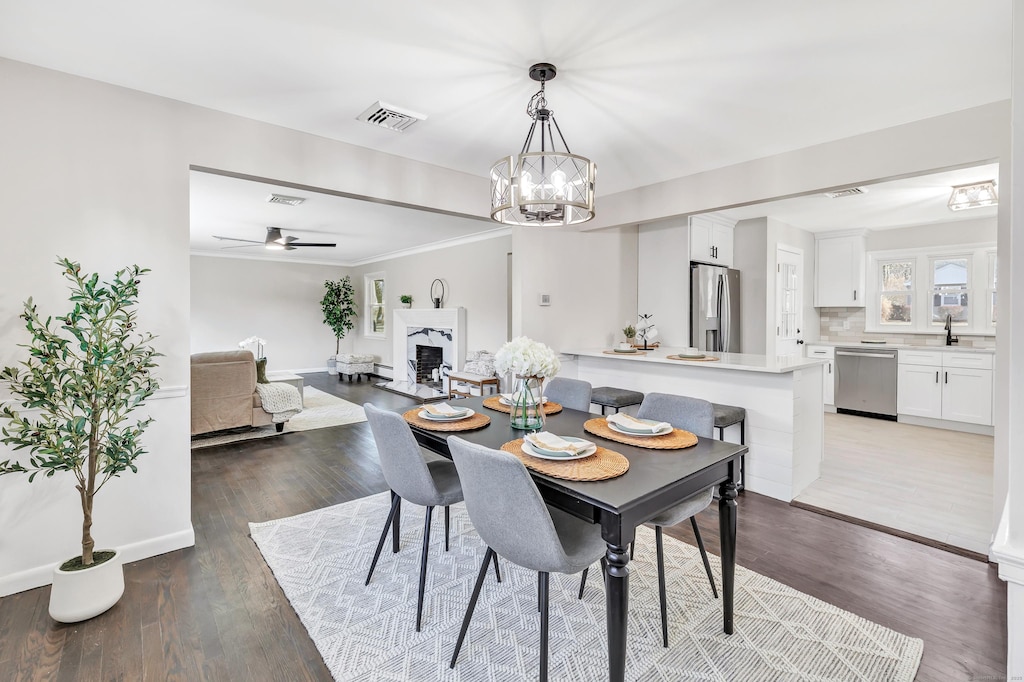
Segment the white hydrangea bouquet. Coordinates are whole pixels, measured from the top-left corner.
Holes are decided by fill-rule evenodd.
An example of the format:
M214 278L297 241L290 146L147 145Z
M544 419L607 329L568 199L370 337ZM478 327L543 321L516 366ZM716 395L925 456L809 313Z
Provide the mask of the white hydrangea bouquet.
M514 374L516 381L514 391L507 397L510 404L510 423L513 428L538 430L544 427L544 411L542 395L542 384L544 379L556 376L560 369L560 362L556 352L544 344L522 335L504 344L495 355L495 368L499 374Z
M257 360L264 358L264 347L267 343L264 339L254 336L253 336L239 342L238 347L243 349L252 344L256 344L257 351L255 355Z

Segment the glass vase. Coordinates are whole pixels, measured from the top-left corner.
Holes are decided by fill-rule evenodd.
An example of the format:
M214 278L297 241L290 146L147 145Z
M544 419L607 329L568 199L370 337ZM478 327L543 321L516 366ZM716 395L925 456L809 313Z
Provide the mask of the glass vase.
M510 422L511 428L526 430L543 430L545 419L542 402L542 392L543 378L535 376L522 376L516 375L511 403Z

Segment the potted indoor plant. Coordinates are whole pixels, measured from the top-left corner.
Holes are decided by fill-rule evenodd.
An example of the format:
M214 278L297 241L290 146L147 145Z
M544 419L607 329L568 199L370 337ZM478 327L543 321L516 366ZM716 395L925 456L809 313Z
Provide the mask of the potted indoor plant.
M399 295L399 301L403 304L405 308L410 308L413 301L413 297L407 294Z
M634 326L628 323L622 330L625 337L625 341L631 346L635 344L636 338L636 330Z
M49 478L60 472L72 472L83 512L81 554L55 568L49 606L50 616L61 622L77 622L101 614L116 603L124 591L123 571L117 550L96 550L91 531L95 496L109 480L128 470L137 473L136 459L145 452L139 439L153 418L129 420L130 413L159 388L152 374L158 354L151 345L152 334L137 332L136 309L140 277L149 271L136 265L117 271L112 281L100 281L98 274L82 274L80 264L66 259L57 260L70 284L72 310L61 317L41 317L30 297L20 316L31 336L28 358L17 367L4 367L0 379L16 398L1 405L0 416L8 422L2 430L2 443L31 454L0 462L0 474L25 473L32 482L39 473ZM14 408L16 403L34 413L24 417Z
M328 373L335 376L337 372L335 363L337 355L340 351L340 341L346 333L354 328L356 313L354 288L348 275L336 281L326 280L325 285L326 290L321 302L321 306L324 317L323 322L329 326L334 333L336 340L336 353L328 359Z

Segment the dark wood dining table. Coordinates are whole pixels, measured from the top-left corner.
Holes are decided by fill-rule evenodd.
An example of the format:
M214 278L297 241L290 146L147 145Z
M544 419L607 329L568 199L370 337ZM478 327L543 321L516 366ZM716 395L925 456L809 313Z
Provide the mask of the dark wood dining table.
M632 446L601 438L584 430L584 423L597 415L564 408L560 413L547 416L544 430L562 436L583 437L628 457L630 465L626 474L605 481L583 482L560 479L530 471L547 503L587 521L600 525L607 548L606 614L608 641L609 679L613 682L622 682L625 676L628 604L629 550L637 527L685 498L715 485L720 489L719 507L722 573L723 630L732 635L737 515L736 496L740 457L748 451L746 446L700 437L697 444L686 449L660 450ZM468 398L457 403L491 416L491 424L480 429L453 433L430 430L413 425L412 430L420 446L450 459L447 437L456 435L468 441L496 449L505 443L523 437L526 432L511 428L508 415L483 407L483 398Z

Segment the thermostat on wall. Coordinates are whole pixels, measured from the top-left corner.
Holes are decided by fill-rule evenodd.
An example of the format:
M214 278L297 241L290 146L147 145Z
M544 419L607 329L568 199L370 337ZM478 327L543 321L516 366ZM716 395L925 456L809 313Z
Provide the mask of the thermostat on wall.
M539 300L538 302L540 306L551 306L550 295L548 294L539 294Z

